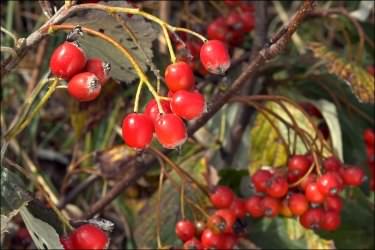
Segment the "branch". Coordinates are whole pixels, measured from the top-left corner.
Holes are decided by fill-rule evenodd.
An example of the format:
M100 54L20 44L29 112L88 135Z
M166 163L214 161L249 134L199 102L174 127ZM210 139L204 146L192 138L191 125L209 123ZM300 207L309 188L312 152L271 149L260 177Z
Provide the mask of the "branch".
M267 61L277 56L287 47L292 35L305 18L313 9L313 0L305 0L301 7L297 11L297 12L292 18L282 34L277 37L273 36L272 42L269 47L263 49L257 53L252 62L248 65L240 76L235 80L233 84L228 90L225 95L212 97L214 98L211 99L216 100L211 106L210 110L202 116L202 117L189 127L188 132L189 136L193 135L196 131L204 125L223 105L227 103L232 96L236 94L237 91L241 89L249 78L254 76L254 75ZM126 188L133 184L136 180L147 172L156 161L155 157L143 157L143 164L135 164L138 157L131 157L128 160L124 170L125 174L119 182L115 184L113 188L103 197L92 205L89 211L84 217L89 219L108 205Z

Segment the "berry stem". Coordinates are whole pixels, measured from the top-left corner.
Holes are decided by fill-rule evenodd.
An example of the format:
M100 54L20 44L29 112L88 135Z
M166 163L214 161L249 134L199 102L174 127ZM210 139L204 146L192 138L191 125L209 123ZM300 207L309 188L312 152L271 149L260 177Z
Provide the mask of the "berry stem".
M159 183L158 191L157 206L157 228L156 232L157 236L157 243L158 249L161 249L162 247L160 234L161 218L161 207L162 189L163 185L164 173L165 171L163 167L162 166L160 170Z
M183 220L185 219L185 215L184 202L184 183L182 183L180 187L180 206L181 216Z
M134 109L134 113L137 113L138 112L139 104L140 97L143 85L143 81L141 79L138 85L135 98Z
M171 59L171 62L174 63L176 62L176 58L171 41L171 40L166 27L166 24L163 22L161 25L161 27L163 31L163 32L167 45Z
M172 31L174 32L178 32L178 31L187 33L192 35L196 37L202 41L203 43L207 42L207 38L200 34L189 29L184 28L180 27L175 27L168 24L168 28Z

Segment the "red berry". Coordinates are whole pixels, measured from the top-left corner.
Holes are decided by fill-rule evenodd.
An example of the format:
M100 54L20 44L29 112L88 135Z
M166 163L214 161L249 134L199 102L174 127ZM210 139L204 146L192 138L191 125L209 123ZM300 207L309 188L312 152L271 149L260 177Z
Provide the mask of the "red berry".
M306 158L309 162L309 166L311 166L313 164L314 160L313 154L309 153L306 153L305 156Z
M229 42L234 45L238 45L242 43L245 35L243 21L241 17L237 11L233 11L226 17L225 22L229 29L229 32L227 36Z
M288 161L288 171L291 172L292 172L299 176L303 176L308 170L311 164L310 163L309 159L304 155L295 155L291 157L290 157Z
M288 200L288 206L291 211L295 216L299 216L305 213L309 207L309 204L306 198L303 194L297 193L292 193Z
M236 236L233 234L225 233L227 234L223 234L223 248L221 249L226 249L230 250L233 249L238 249L236 248L235 248L238 240Z
M131 113L126 116L123 121L122 126L122 136L126 144L130 147L138 149L142 149L147 147L151 143L153 135L154 130L154 126L152 122L151 118L144 114L136 113Z
M270 171L260 169L256 171L251 178L252 183L254 186L257 192L266 192L268 180L269 181L273 175Z
M67 236L69 237L60 237L60 242L64 248L64 250L74 250L74 249L71 237Z
M103 231L99 228L91 224L85 224L76 229L71 235L71 239L73 244L74 249L94 249L99 250L106 249L106 248L108 244L108 238L105 232Z
M367 146L374 146L375 144L375 131L372 129L369 128L364 131L363 136L365 142Z
M335 156L331 156L326 159L325 159L323 163L323 167L324 167L326 171L339 171L341 164L340 160L338 160Z
M316 182L319 190L323 195L334 194L338 193L340 191L341 187L340 182L337 178L341 178L336 175L336 172L330 171L332 172L327 172L327 173L319 177Z
M210 199L213 205L217 208L229 208L231 205L235 197L235 196L233 192L229 187L223 186L219 186L215 188L215 189L210 195Z
M365 175L363 170L361 168L353 166L349 167L347 167L343 169L340 173L343 179L345 184L349 186L359 186L363 183L365 179Z
M242 20L243 26L243 32L248 33L246 32L250 32L254 29L255 25L255 18L252 10L248 8L242 8L242 11L240 12L240 16Z
M166 148L172 149L177 147L181 145L185 142L187 138L187 134L185 125L181 118L174 114L160 114L156 120L155 127L155 133L158 140L161 145Z
M74 43L70 42L65 42L55 49L51 57L50 62L50 67L52 74L63 79L68 80L75 75L79 73L84 69L86 62L86 56L83 50Z
M305 195L308 201L312 202L313 203L321 203L324 201L325 197L325 196L320 190L316 182L310 182L306 187L305 191Z
M314 182L316 182L317 176L316 174L311 174L303 178L299 186L301 190L305 191L308 184Z
M327 231L333 231L337 229L341 224L341 220L340 215L338 212L334 211L325 211L323 214L320 225L320 228Z
M225 220L225 227L223 232L228 233L232 233L233 231L233 227L236 221L236 216L232 210L228 209L220 209L215 212L215 215L220 216Z
M246 209L245 202L244 200L239 198L235 198L232 203L230 207L231 210L233 211L237 218L241 219L245 217L246 213Z
M212 230L208 229L205 229L202 234L201 238L201 242L204 249L223 249L224 243L224 239L222 234L215 234Z
M198 240L194 238L192 239L191 239L185 242L183 248L185 250L203 250L203 246L201 242Z
M269 217L273 217L277 216L280 212L281 206L281 201L273 197L267 196L266 196L262 199L261 203L264 213L265 216Z
M176 235L184 242L190 240L194 237L195 233L195 225L189 220L179 220L181 221L177 222L175 229Z
M336 195L330 195L328 196L327 196L324 202L324 206L327 211L334 211L339 213L340 212L341 212L343 206L343 202L341 198L342 197L340 197Z
M209 24L207 28L207 35L208 39L213 40L219 40L224 42L226 41L226 37L229 31L224 18L223 17L219 17Z
M84 71L94 73L97 77L102 85L103 85L107 82L109 78L110 64L105 62L98 58L92 58L87 61Z
M264 215L264 211L261 202L262 204L262 197L260 196L255 195L250 197L245 201L246 212L247 211L252 217L257 218L258 218Z
M171 91L175 92L179 90L190 90L194 87L195 81L194 75L192 70L186 62L180 61L169 65L165 71L165 81L168 87Z
M203 95L202 95L197 91L193 91L179 90L173 94L172 99L170 105L172 111L177 115L184 119L188 120L192 120L200 117L203 113L205 109L205 100Z
M80 73L71 78L68 84L68 92L72 97L81 102L85 102L94 100L95 99L99 96L101 90L101 86L98 79L95 75L95 74L88 72L83 72L85 73Z
M200 55L200 60L205 69L211 73L216 74L222 74L226 71L227 71L230 66L230 57L227 49L224 43L218 40L209 40L203 44L201 48Z
M286 195L288 191L288 184L287 180L284 177L278 176L274 178L271 178L268 183L266 191L269 196L276 198L280 198Z
M153 122L155 123L158 116L159 116L160 112L159 110L156 102L155 99L151 99L147 104L144 111L144 114L150 117ZM160 102L164 112L166 113L170 113L172 112L170 108L170 102L166 100L161 100Z
M324 211L320 208L309 208L304 214L300 216L299 220L302 226L306 228L307 229L317 229L319 228L323 217Z
M223 217L219 215L214 214L210 216L207 221L207 228L208 228L213 231L213 232L217 234L222 233L226 230L227 225L226 221Z

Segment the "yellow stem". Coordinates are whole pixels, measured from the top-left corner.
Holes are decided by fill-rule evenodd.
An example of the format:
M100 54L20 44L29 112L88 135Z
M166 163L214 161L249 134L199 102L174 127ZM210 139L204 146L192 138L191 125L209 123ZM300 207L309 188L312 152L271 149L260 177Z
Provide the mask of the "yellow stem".
M167 30L165 23L162 24L161 25L162 29L164 34L164 36L166 40L167 45L171 59L171 62L175 64L176 58L171 41L170 37Z
M137 113L138 112L139 104L140 96L143 84L143 82L141 79L140 81L137 88L135 99L134 109L134 113Z
M188 33L198 38L204 42L204 44L207 40L207 38L206 38L200 34L189 29L184 28L180 27L175 27L170 25L166 26L172 31L175 32L179 32L177 31Z

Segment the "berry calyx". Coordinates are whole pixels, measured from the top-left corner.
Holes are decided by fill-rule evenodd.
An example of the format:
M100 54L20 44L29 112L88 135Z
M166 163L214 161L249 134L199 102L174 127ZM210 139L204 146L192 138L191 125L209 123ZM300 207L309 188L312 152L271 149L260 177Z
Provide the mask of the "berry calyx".
M227 225L225 220L222 216L214 214L208 218L207 224L207 228L208 228L213 231L213 232L217 234L222 233L226 230Z
M252 183L255 188L257 192L266 192L267 188L267 184L273 175L270 171L266 170L258 169L251 178Z
M68 84L68 92L72 97L78 101L82 102L86 102L91 101L95 99L99 96L101 90L101 86L97 77L93 73L89 72L83 72L85 73L80 73L71 78Z
M335 211L325 211L323 214L320 225L320 228L327 231L333 231L337 229L341 224L341 218L339 213Z
M185 242L192 239L194 237L195 233L196 232L194 223L193 223L189 220L181 220L176 224L175 231L177 236L184 242Z
M109 242L108 241L108 237L104 231L103 231L99 228L91 224L85 224L76 229L71 235L71 242L72 240L73 249L90 249L101 250L105 249Z
M229 208L231 205L235 197L234 193L233 192L229 187L223 186L217 186L214 191L210 194L210 199L213 205L217 208Z
M177 147L181 145L185 142L187 138L187 134L185 125L181 118L174 114L168 114L164 113L159 115L156 120L155 125L155 133L158 140L161 145L165 148L172 149Z
M147 104L145 108L144 113L145 115L149 116L154 123L156 122L157 118L160 114L160 112L156 101L154 100L156 99L151 99ZM161 100L160 103L165 113L170 113L172 112L170 108L170 102L166 100Z
M200 52L200 60L202 64L206 70L213 74L222 74L227 71L230 66L230 57L227 49L224 43L218 40L209 40L202 45Z
M188 120L192 120L200 117L203 113L205 109L205 100L203 95L202 95L197 91L193 91L179 90L173 94L172 99L170 103L171 110L177 115L184 119Z
M144 114L138 113L132 113L127 115L124 119L122 123L122 136L125 143L130 147L137 149L143 149L149 146L152 140L154 130L154 126L152 121L150 117Z
M90 72L95 74L99 80L101 85L103 86L108 80L109 78L109 72L111 68L109 63L105 62L102 60L98 58L92 58L88 60L87 61L84 71L86 72Z
M288 200L288 205L293 215L298 216L299 216L305 213L309 207L309 204L306 198L303 194L296 193L292 193Z
M84 51L80 48L79 48L77 44L72 42L65 42L57 47L54 51L51 57L50 61L50 65L51 73L56 76L68 80L75 75L79 73L84 69L86 62L86 56Z
M299 222L300 220L301 225L307 229L317 229L319 228L323 217L324 211L320 208L309 208L304 214L299 217Z
M247 212L248 213L254 218L258 218L263 216L264 215L264 211L261 203L262 201L262 197L257 195L255 195L248 198L245 203L245 207Z
M165 81L170 91L175 92L179 90L191 90L194 86L195 82L195 78L192 70L189 65L185 62L181 61L168 65L168 67L165 72Z
M276 198L280 198L286 195L288 191L288 184L287 180L284 177L278 176L277 177L271 178L268 183L267 186L266 191L269 196Z

